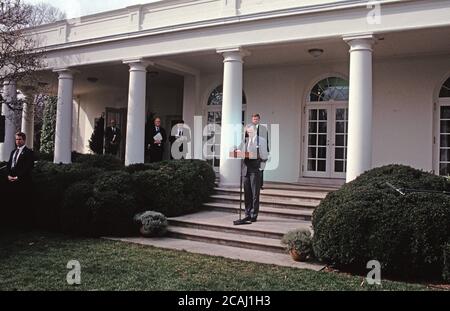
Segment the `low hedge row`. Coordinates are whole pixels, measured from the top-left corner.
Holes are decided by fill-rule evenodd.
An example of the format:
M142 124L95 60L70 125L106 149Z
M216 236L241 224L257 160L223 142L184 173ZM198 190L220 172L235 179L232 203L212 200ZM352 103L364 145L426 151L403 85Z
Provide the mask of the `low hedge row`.
M198 211L213 191L215 176L214 171L206 162L198 160L186 160L168 161L147 165L135 165L128 167L122 166L119 161L108 156L84 155L74 154L74 164L64 165L43 161L37 163L33 172L33 200L35 208L35 223L39 229L64 232L85 235L118 235L133 234L137 233L133 218L135 214L150 210L162 213L170 217ZM0 183L6 183L6 175L0 178ZM6 187L0 186L0 192L5 191Z

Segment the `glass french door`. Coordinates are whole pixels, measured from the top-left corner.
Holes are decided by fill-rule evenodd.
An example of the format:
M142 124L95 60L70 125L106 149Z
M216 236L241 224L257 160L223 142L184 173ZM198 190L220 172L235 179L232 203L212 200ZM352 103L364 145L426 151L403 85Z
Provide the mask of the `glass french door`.
M345 178L346 173L347 157L348 107L346 103L322 103L318 104L309 104L305 110L306 124L303 139L305 150L303 166L303 175L307 177L340 178Z
M220 129L222 117L221 106L215 106L213 110L210 108L207 112L207 123L209 135L206 138L206 159L209 164L213 167L215 172L218 173L220 165L220 146L221 136ZM242 121L244 126L245 114L245 109L242 112Z
M206 158L208 163L213 167L215 172L218 173L220 164L220 128L221 124L222 114L221 110L209 110L207 113L207 123L209 134L206 138Z
M439 124L439 129L437 141L439 148L438 157L439 155L439 175L444 176L450 175L450 99L440 99L439 106L439 119L438 126Z

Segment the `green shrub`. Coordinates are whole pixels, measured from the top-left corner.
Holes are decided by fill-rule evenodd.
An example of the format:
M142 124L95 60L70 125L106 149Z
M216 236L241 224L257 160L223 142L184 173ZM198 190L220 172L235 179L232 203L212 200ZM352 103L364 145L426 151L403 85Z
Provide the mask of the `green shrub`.
M285 245L288 252L294 251L299 254L302 260L306 260L306 259L314 257L313 249L311 232L306 229L300 229L296 230L290 231L284 235L281 241L283 245Z
M169 217L179 216L197 211L201 209L203 203L207 201L213 190L215 177L214 172L211 167L206 162L198 160L177 160L161 162L147 167L150 169L139 171L133 174L137 201L139 211L144 211L150 208L155 211L160 212Z
M93 217L92 222L94 227L93 234L98 235L129 235L136 232L135 226L133 222L133 217L137 211L137 206L135 198L135 193L133 189L133 184L131 175L122 171L114 171L112 172L106 172L100 175L94 184L93 192L93 196L88 200L87 205L91 209Z
M132 174L143 171L150 170L156 170L159 168L160 164L156 163L147 163L143 164L133 164L125 167L125 171L131 174Z
M148 237L153 237L164 236L167 231L168 223L166 217L162 214L158 212L151 211L147 211L142 213L135 215L134 219L135 223L137 223L140 228L140 232L143 236Z
M80 164L68 164L64 165L58 164L54 164L50 162L38 162L33 171L33 197L36 207L36 223L39 229L54 231L60 231L61 208L62 208L65 190L73 184L80 181L94 181L102 171L101 169L92 167L87 167Z
M93 225L93 213L91 209L89 200L93 197L93 183L91 182L82 181L72 185L65 191L63 204L61 211L61 227L63 232L66 233L85 236L91 236L93 233L95 228Z
M438 277L442 272L442 247L447 240L450 233L450 198L444 194L412 193L403 196L387 186L386 181L397 187L444 191L450 190L447 179L404 166L390 165L369 171L327 196L314 211L313 220L314 236L313 240L314 252L319 259L342 268L348 268L364 271L367 261L375 259L380 262L386 275L422 277Z
M447 242L443 248L443 256L444 260L442 277L445 282L450 283L450 242Z
M73 163L78 163L86 167L94 167L109 171L122 170L124 166L121 160L114 156L108 154L104 155L92 154L82 154L74 152L72 154L72 159Z
M52 153L47 153L36 151L34 152L35 160L38 161L44 161L53 162L53 159L54 157Z
M136 211L136 202L134 196L133 185L131 175L122 171L103 172L96 178L95 182L82 182L74 184L65 191L64 202L62 209L61 216L62 230L67 233L89 236L111 235L118 236L129 235L137 233L136 227L133 223L133 217Z

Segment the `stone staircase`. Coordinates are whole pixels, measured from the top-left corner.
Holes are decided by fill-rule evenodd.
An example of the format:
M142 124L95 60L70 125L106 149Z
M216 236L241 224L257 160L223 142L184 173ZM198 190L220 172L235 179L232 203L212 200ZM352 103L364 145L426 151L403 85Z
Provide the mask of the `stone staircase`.
M204 204L205 210L198 213L169 219L169 234L170 238L206 243L205 247L223 246L281 254L286 254L285 250L280 241L283 235L288 231L300 228L311 229L311 221L313 210L328 193L338 188L332 187L324 187L308 185L266 183L265 189L261 191L260 202L260 211L257 223L237 226L233 225L233 221L239 218L239 189L231 188L216 188L210 202ZM241 207L244 209L244 202Z
M260 211L257 222L251 224L235 226L232 222L239 218L239 188L216 188L210 202L204 204L204 210L197 213L173 218L169 218L168 237L148 239L144 238L138 238L120 239L125 241L165 248L183 250L191 252L271 264L319 270L324 266L308 263L299 263L292 260L281 244L281 238L288 231L300 228L311 229L311 220L314 209L329 192L337 189L337 187L299 184L271 183L266 182L260 197ZM241 207L244 209L244 202Z

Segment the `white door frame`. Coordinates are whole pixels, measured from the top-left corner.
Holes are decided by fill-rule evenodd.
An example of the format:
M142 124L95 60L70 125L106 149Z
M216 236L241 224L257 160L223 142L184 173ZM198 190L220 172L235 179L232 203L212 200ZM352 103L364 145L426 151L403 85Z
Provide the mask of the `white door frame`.
M327 178L334 179L341 179L346 177L346 173L334 173L335 166L336 122L336 109L343 108L348 108L348 101L325 101L323 102L307 102L303 110L303 127L304 131L302 137L303 154L302 167L302 176L305 177ZM326 171L322 172L308 171L308 135L309 131L308 127L309 119L309 109L327 109L327 144L326 148L327 156Z
M438 175L440 174L440 119L440 108L443 106L450 106L450 98L439 98L436 103L435 106L434 121L435 119L434 126L433 144L434 148L434 166L433 164L435 174Z

